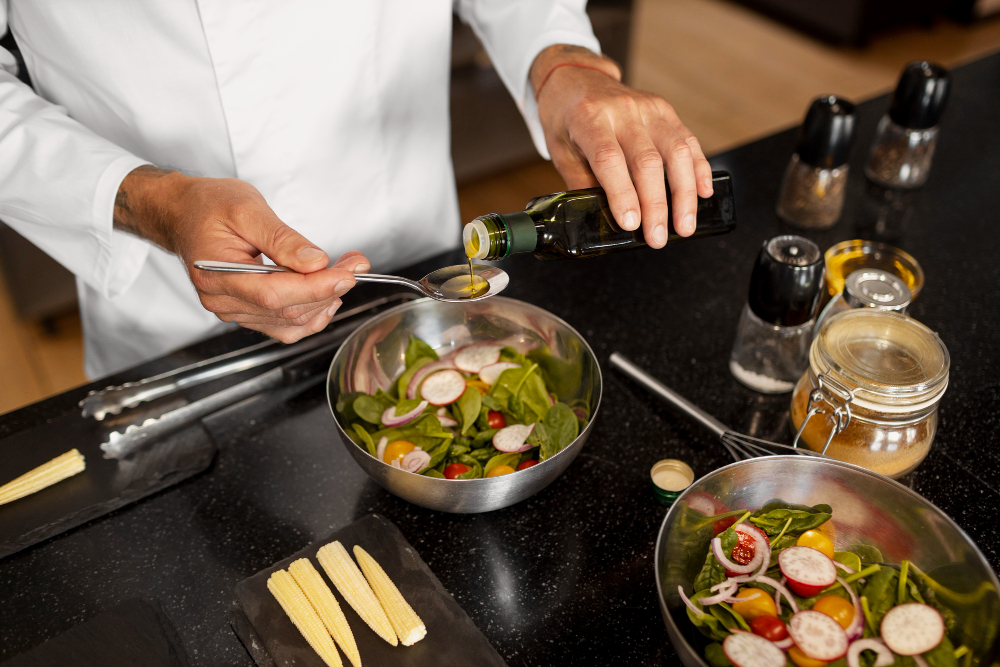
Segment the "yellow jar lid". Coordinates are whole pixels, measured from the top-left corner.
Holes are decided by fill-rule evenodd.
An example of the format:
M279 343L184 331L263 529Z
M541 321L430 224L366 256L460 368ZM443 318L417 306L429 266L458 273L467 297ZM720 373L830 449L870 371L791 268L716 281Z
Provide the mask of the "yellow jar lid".
M948 350L937 334L913 318L896 313L871 309L854 309L835 315L825 322L811 347L810 360L813 373L830 377L854 394L854 403L875 409L887 409L891 411L911 410L931 405L939 399L947 386L950 363Z

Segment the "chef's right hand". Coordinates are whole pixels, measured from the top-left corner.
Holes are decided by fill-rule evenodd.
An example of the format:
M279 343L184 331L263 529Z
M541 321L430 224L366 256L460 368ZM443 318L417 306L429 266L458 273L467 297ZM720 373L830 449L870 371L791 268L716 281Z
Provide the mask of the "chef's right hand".
M347 252L331 268L326 253L278 219L256 188L242 180L193 177L145 165L132 171L120 185L114 208L114 226L153 242L182 258L203 306L222 320L264 333L287 344L324 329L341 304L341 297L355 284L354 273L368 272L371 263L359 252ZM298 273L240 274L201 271L192 267L195 260L210 260L260 263L264 254L277 264L287 266Z

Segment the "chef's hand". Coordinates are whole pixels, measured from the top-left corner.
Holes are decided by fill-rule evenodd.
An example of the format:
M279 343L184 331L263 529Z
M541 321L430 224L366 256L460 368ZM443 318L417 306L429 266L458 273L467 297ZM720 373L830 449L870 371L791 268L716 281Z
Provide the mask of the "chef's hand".
M342 302L340 298L355 284L354 273L369 271L370 263L359 251L344 254L331 269L326 253L278 219L256 188L242 180L190 177L178 172L143 165L126 176L119 189L114 208L114 226L154 242L182 259L204 307L226 322L234 322L289 344L325 328ZM192 267L195 260L211 260L260 263L262 254L298 273L236 274L202 271Z
M660 97L632 89L620 83L621 71L614 62L581 47L555 44L542 51L535 59L530 74L547 146L555 166L571 189L600 186L607 192L610 208L618 224L626 230L635 230L642 224L645 240L651 247L660 248L666 243L668 215L664 170L671 189L674 229L682 236L693 234L696 226L697 196L710 197L713 191L710 167L697 140L679 119L673 107Z

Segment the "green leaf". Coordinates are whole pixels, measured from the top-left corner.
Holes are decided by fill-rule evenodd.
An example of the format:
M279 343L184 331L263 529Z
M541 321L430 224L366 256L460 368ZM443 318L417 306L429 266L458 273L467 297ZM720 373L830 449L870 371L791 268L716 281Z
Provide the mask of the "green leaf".
M834 553L834 561L842 563L856 572L860 571L862 568L861 560L859 556L850 551L839 551Z
M415 360L412 364L408 364L406 369L397 381L397 392L400 398L405 398L408 385L417 371L424 366L436 360L436 354L435 357L422 357Z
M867 598L870 611L872 623L876 628L880 627L882 618L886 612L896 604L896 594L898 579L898 573L893 567L883 567L867 579L861 594Z
M497 411L501 411L505 409L505 406L501 405L501 403L493 397L488 395L482 395L481 398L482 405L490 410Z
M544 460L553 453L551 439L545 426L542 422L537 422L535 427L529 435L526 442L531 446L540 448L539 454L540 460Z
M548 392L540 375L538 363L529 362L521 368L504 370L491 388L489 395L501 404L506 403L506 411L513 415L518 422L528 424L538 421L545 416L550 404Z
M727 579L724 567L714 555L710 548L704 563L693 584L696 591L705 593L713 586ZM738 541L738 537L733 527L731 526L718 535L724 554L731 554Z
M445 478L443 474L437 470L431 467L429 467L424 469L421 473L425 476L444 479Z
M353 401L360 396L364 395L363 392L350 392L339 396L335 408L336 412L341 415L344 423L351 423L359 419L353 408Z
M443 440L441 443L432 449L425 450L430 454L431 458L427 466L428 469L438 466L449 454L451 445L450 445L448 440Z
M467 446L454 444L449 447L448 452L449 457L458 457L464 454L467 454L471 449Z
M376 457L377 455L377 450L376 445L370 434L360 424L356 423L352 425L352 427L361 439L371 456Z
M478 449L474 449L468 452L468 455L480 462L484 463L488 461L497 454L497 450L493 446L483 447Z
M494 455L489 460L484 467L484 473L487 474L495 467L503 465L509 466L515 469L520 460L521 456L519 452Z
M480 414L482 406L482 395L475 388L467 386L464 392L459 398L457 402L459 410L462 416L461 422L462 426L461 432L464 434L468 433L474 426Z
M482 446L487 444L491 445L493 437L497 432L497 429L489 429L478 432L472 439L472 448L477 449Z
M570 407L562 403L557 403L549 409L542 422L550 439L550 451L544 458L548 458L557 453L573 442L579 434L579 421Z
M473 465L466 463L466 465L470 465L470 470L457 476L456 479L475 479L483 477L483 467L478 462L473 460Z
M421 339L411 334L408 343L404 358L404 362L408 368L420 358L429 358L435 361L439 359L438 355L433 348Z
M786 535L793 534L797 540L798 535L805 531L817 528L831 518L832 512L829 505L817 505L812 507L787 503L779 500L775 500L768 503L758 510L754 512L749 521L763 530L770 536L777 536L792 519L786 531Z
M705 658L712 667L732 667L733 663L726 656L720 643L716 642L712 642L705 647Z
M525 356L514 349L510 347L501 348L499 361L504 362L514 362L523 365L527 360Z
M379 427L382 423L380 419L385 408L375 397L363 394L359 396L354 400L353 405L354 412L363 420Z

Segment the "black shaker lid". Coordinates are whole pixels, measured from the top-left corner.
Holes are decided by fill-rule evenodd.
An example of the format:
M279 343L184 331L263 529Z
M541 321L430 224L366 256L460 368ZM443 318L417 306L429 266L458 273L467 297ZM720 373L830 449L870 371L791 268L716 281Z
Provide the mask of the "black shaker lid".
M950 75L947 69L937 64L926 61L919 61L908 64L902 72L892 99L889 115L895 123L909 129L927 129L939 123L950 92Z
M748 303L752 311L764 321L780 326L794 326L806 323L814 316L823 284L824 268L823 256L817 245L808 239L794 235L783 235L765 241L758 256L751 276Z
M855 124L855 105L851 102L833 95L816 98L810 106L800 131L796 152L803 161L815 167L831 169L847 163L853 139Z

